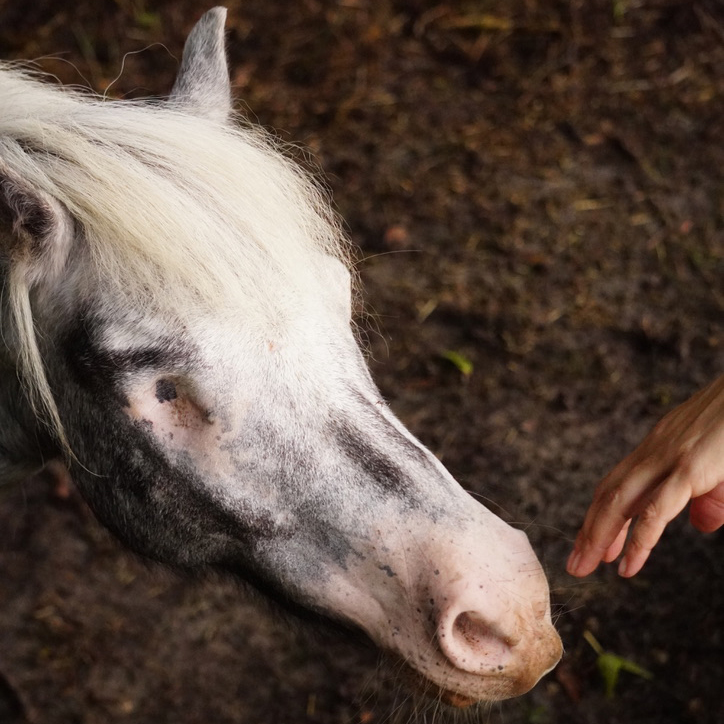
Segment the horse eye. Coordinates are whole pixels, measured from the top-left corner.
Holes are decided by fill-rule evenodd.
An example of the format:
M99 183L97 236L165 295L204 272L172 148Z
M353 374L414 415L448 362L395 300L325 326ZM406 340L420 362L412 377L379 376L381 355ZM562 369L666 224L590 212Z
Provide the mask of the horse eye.
M157 400L162 403L165 402L175 400L178 396L175 383L170 380L161 378L156 383L156 388L155 392Z

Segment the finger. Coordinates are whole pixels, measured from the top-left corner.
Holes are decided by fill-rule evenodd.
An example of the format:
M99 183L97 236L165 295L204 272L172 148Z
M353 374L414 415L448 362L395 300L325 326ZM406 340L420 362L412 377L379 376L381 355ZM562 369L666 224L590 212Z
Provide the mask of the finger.
M672 476L660 485L639 514L628 542L618 571L620 575L627 578L636 575L641 569L648 558L651 551L659 540L667 524L683 510L690 499L691 487L677 476Z
M607 550L602 559L607 563L610 563L618 557L623 549L630 526L632 520L628 520L616 538L614 542Z
M588 510L567 565L567 571L572 575L582 577L590 574L602 560L610 561L616 556L610 557L615 549L617 555L621 550L632 515L630 511L655 481L654 475L649 466L633 466L620 464L599 484L592 503ZM624 470L626 474L621 478L619 470Z
M625 541L625 533L631 520L621 517L618 522L613 524L611 534L604 533L595 539L590 538L584 523L584 527L579 533L573 550L567 562L567 570L569 574L579 577L584 577L593 572L602 560L610 560L606 558L608 550L617 543L620 535L620 531L624 531L623 537Z
M724 524L724 481L716 487L704 495L694 499L692 502L689 515L692 525L702 532L707 533L713 532Z

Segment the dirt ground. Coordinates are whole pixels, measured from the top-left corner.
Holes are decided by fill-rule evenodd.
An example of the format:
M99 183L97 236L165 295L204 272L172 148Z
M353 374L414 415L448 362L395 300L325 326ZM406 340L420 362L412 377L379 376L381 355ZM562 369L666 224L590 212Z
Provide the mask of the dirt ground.
M0 491L0 723L5 724L369 724L416 721L522 724L724 722L724 535L698 535L684 518L673 522L640 577L622 581L608 568L580 582L563 573L564 562L596 481L667 411L724 370L724 7L719 0L487 0L434 3L423 0L247 0L229 5L229 53L240 110L312 153L357 246L366 313L361 316L373 372L392 407L467 488L482 496L496 512L526 528L550 576L557 620L567 651L562 663L526 697L460 714L412 700L375 653L329 635L299 632L229 580L190 581L135 559L108 537L74 493L66 498L40 480ZM0 57L36 59L65 82L89 85L116 98L164 93L170 88L185 35L207 5L191 0L1 0ZM607 697L587 631L607 650L650 671L651 680L622 671L612 696ZM473 364L467 375L447 358L452 351Z

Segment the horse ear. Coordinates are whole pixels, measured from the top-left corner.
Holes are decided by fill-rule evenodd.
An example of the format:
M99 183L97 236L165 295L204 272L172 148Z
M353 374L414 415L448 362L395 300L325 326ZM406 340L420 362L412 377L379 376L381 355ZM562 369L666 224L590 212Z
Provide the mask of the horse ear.
M60 203L47 193L28 184L4 169L0 167L0 254L9 259L10 263L24 262L28 264L28 271L31 276L40 276L59 272L65 264L70 246L72 225L70 216Z
M179 71L169 99L171 103L204 117L219 121L226 121L231 111L231 94L230 81L225 49L224 28L227 12L225 7L215 7L205 13L193 28L186 41Z

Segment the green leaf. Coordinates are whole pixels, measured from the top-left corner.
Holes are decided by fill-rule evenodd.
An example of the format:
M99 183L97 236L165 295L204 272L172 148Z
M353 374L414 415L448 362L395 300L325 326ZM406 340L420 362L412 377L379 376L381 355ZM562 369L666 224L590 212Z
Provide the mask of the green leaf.
M446 350L439 355L450 362L465 376L469 376L473 371L473 363L466 357L460 353L452 350Z
M142 11L137 13L135 19L137 24L142 28L146 30L153 30L161 26L161 18L158 13L149 11Z
M621 669L638 676L647 680L653 680L654 677L652 673L635 663L629 660L621 659Z
M614 694L616 685L621 668L621 658L613 654L603 653L597 657L597 665L603 679L605 687L605 694L607 698L612 698Z
M585 630L583 633L584 638L599 656L603 654L604 652L603 648L594 636L589 630Z
M590 631L585 631L583 635L586 640L591 646L597 654L597 665L600 673L604 681L605 689L605 694L607 698L612 698L615 692L615 688L621 671L626 671L645 679L649 680L653 679L653 674L637 664L613 653L604 651L602 647Z

